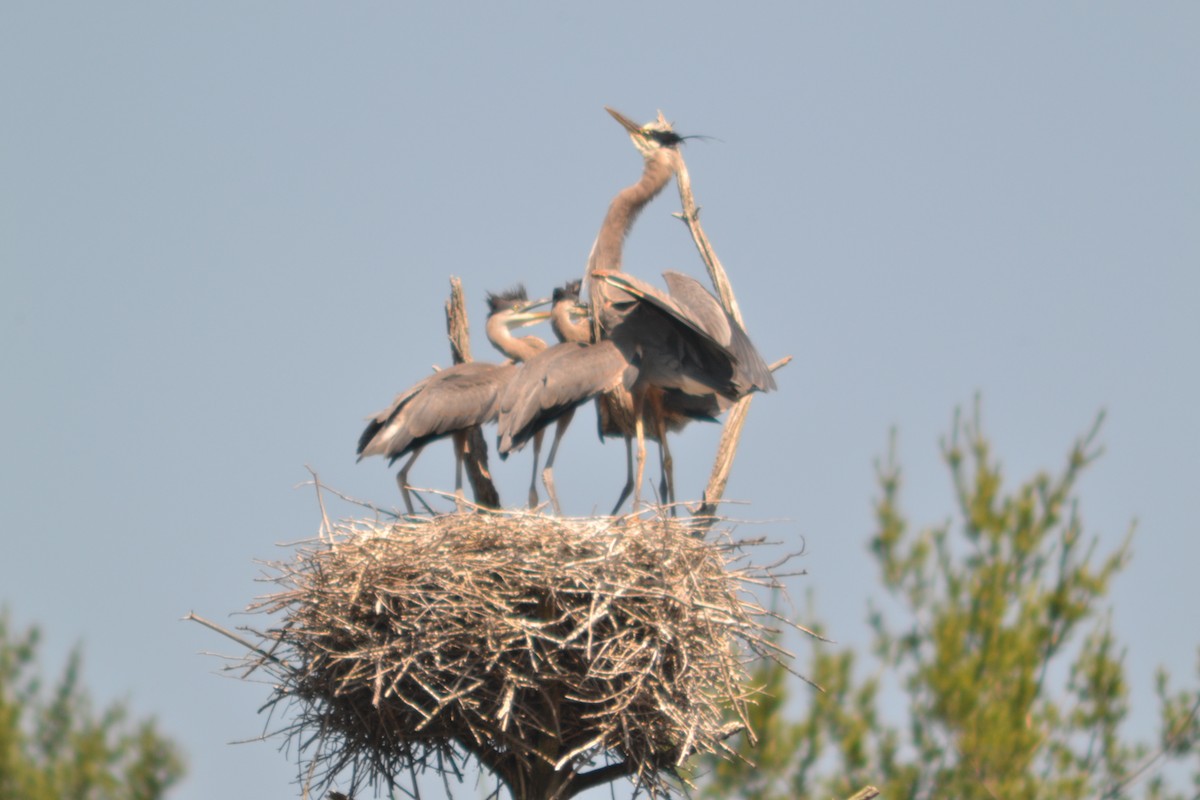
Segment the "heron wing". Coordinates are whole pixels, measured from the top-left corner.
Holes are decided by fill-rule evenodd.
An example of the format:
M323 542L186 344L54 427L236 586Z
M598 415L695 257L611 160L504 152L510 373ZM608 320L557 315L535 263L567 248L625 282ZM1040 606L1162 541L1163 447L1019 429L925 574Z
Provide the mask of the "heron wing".
M728 410L732 405L732 401L716 393L700 395L691 394L675 389L667 389L663 391L661 404L668 430L679 430L690 420L716 422L718 416Z
M505 387L499 400L498 449L502 456L521 449L528 440L567 411L618 385L632 385L637 371L611 341L603 341L595 344L568 342L554 346L524 363Z
M373 418L360 438L359 457L382 454L394 461L418 446L456 431L495 420L499 390L515 369L514 365L471 362L454 366L429 376L399 395L390 407Z
M650 284L627 273L606 272L602 274L605 282L622 290L667 315L688 330L721 347L726 347L726 342L711 333L702 326L698 320L692 318L687 310L670 296Z
M371 417L358 442L357 453L360 460L366 456L382 454L384 438L379 435L397 414L437 376L440 372L427 377L396 395L391 404Z
M732 338L731 320L719 302L700 282L689 276L675 271L667 271L662 274L669 290L671 301L678 307L682 309L689 319L699 326L715 340L726 347L730 345Z
M662 274L669 289L671 299L686 311L691 318L715 339L729 349L736 359L735 382L749 390L771 391L777 387L770 370L742 327L725 310L714 296L699 282L687 275L671 270Z

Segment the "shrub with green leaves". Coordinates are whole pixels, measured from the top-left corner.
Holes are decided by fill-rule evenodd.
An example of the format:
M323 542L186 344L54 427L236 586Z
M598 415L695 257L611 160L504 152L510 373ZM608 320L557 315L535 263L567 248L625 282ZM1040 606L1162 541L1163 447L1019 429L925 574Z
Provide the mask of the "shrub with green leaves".
M38 673L37 652L41 633L36 627L14 632L8 611L0 609L0 798L7 800L158 800L183 776L183 762L178 747L159 733L154 720L131 720L125 703L113 703L97 713L80 681L82 657L78 648L72 651L57 682L48 686Z
M957 419L942 449L957 501L949 521L914 530L900 506L901 472L893 448L878 468L877 530L870 542L887 600L868 611L875 642L870 654L818 644L812 665L802 671L826 691L810 695L802 719L785 719L787 685L780 667L766 663L758 675L764 690L756 718L761 745L736 744L746 763L706 762L697 768L704 797L765 799L848 797L862 786L877 786L885 798L955 798L959 800L1068 800L1083 798L1174 800L1200 797L1200 690L1172 690L1166 673L1160 670L1161 733L1156 743L1131 743L1121 735L1129 709L1122 647L1113 634L1107 602L1111 581L1128 563L1133 530L1113 553L1099 554L1097 538L1086 534L1075 491L1078 479L1099 454L1095 442L1100 420L1072 448L1061 471L1040 473L1009 489L976 414L968 421ZM889 707L907 702L905 723L892 726L879 711L886 693ZM1160 767L1171 760L1182 764L1172 776L1191 772L1187 788L1165 779Z

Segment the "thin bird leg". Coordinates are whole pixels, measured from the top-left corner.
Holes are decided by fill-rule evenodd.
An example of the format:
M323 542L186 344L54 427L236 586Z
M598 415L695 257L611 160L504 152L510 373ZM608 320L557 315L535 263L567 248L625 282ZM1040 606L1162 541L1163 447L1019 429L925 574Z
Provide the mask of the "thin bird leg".
M626 453L627 469L627 480L617 501L611 513L612 516L616 516L625 501L629 496L632 490L633 484L633 467L632 444L632 438L626 435L624 438Z
M454 510L460 514L467 507L466 496L462 492L462 464L464 460L463 451L467 445L467 434L461 431L454 434Z
M414 508L412 503L408 486L408 473L422 451L423 445L414 449L410 457L401 468L397 475L397 482L409 516L415 514Z
M572 420L575 412L573 407L559 417L556 423L555 432L550 451L542 474L542 478L556 515L562 516L561 508L556 493L553 477L553 465L559 444L565 432Z
M539 500L536 488L536 484L540 454L544 439L544 429L535 432L533 440L533 463L528 498L529 508L536 508Z
M640 504L640 495L644 476L646 456L645 429L643 416L644 408L644 393L639 392L635 395L634 406L635 432L637 443L637 462L636 481L634 487L634 511Z
M669 504L671 516L677 516L673 478L673 462L667 442L665 426L660 426L659 435L659 445L661 474L660 495L662 502Z

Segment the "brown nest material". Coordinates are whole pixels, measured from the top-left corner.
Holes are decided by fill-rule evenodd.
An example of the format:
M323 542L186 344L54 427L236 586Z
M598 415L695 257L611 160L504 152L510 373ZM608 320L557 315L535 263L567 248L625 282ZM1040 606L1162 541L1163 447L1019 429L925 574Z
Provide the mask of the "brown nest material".
M706 543L685 521L634 518L563 519L518 512L499 514L457 514L391 524L356 521L337 524L329 537L300 547L291 561L271 565L279 591L261 599L251 610L281 615L250 662L278 679L267 708L290 704L294 713L282 733L297 749L310 783L325 791L336 776L349 774L352 793L363 786L398 789L426 769L454 777L471 756L506 783L514 798L565 798L625 774L653 796L671 792L667 777L692 753L722 751L724 739L743 728L750 696L745 665L758 656L781 657L768 614L749 590L779 585L765 570L744 566L743 542Z

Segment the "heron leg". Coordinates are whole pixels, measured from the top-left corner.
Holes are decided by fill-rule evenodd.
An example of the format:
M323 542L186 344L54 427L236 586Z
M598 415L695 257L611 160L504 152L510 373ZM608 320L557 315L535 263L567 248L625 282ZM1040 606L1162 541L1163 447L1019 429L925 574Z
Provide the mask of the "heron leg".
M633 487L633 467L632 444L632 438L626 435L624 439L626 451L627 471L627 477L626 482L616 503L611 513L612 516L616 516L625 501L629 496Z
M553 465L560 442L574 415L574 409L572 408L559 417L556 423L554 438L542 474L542 478L556 515L562 515L553 480Z
M408 514L412 515L415 513L408 487L408 475L409 471L420 454L423 450L423 446L414 449L410 457L401 468L397 475L397 482Z
M455 502L456 512L460 513L465 510L465 497L463 489L463 481L464 455L463 446L465 442L461 442L456 439L454 451L455 455Z
M544 429L534 434L533 441L533 463L528 498L529 508L536 508L539 499L536 488L536 484L540 454L544 439Z
M675 504L675 496L673 480L673 460L670 453L665 430L660 430L660 457L661 477L660 492L661 502L669 505L671 516L677 516L677 510Z
M640 393L635 397L634 408L635 432L637 443L637 460L636 481L634 485L634 508L636 509L640 502L641 488L644 477L646 456L645 429L643 414L644 404L644 396Z

